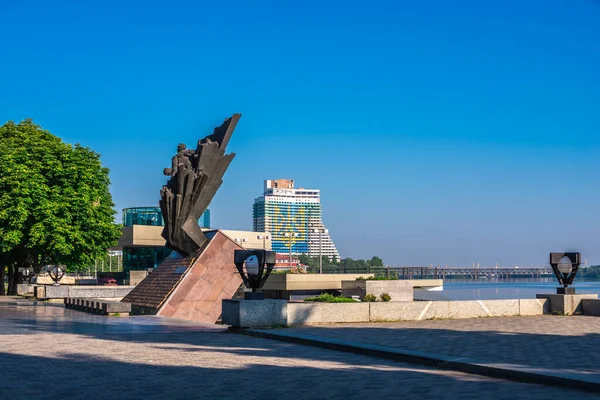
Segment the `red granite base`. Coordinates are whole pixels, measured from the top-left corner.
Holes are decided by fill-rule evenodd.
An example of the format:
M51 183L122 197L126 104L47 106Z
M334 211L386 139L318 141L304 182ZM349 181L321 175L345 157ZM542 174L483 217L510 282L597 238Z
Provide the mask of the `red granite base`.
M214 236L196 255L175 261L167 259L122 301L132 302L132 311L145 308L144 314L150 313L148 307L152 308L156 315L210 323L215 323L221 315L222 300L232 298L243 282L233 262L234 250L242 248L220 232L216 232Z

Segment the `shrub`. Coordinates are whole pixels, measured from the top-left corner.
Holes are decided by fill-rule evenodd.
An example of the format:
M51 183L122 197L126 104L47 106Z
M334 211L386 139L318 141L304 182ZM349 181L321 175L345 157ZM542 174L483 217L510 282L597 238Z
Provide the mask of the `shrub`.
M366 294L363 298L363 302L373 302L377 301L377 299L375 295L371 294Z
M315 302L338 303L343 303L354 302L356 301L351 298L339 296L334 296L328 293L323 293L323 294L313 297L304 299L305 302Z
M389 302L391 300L391 296L387 293L382 293L380 296L381 301L384 302Z

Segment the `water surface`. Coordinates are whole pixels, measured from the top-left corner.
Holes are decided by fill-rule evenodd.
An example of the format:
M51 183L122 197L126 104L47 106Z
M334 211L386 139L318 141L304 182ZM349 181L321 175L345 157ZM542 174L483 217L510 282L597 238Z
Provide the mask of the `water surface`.
M556 288L559 286L555 278L531 278L499 279L466 280L444 280L444 291L435 292L415 289L414 295L415 299L424 300L483 300L500 299L535 298L537 294L549 294L556 293ZM584 294L591 293L600 295L600 281L592 281L578 280L573 286L578 294Z

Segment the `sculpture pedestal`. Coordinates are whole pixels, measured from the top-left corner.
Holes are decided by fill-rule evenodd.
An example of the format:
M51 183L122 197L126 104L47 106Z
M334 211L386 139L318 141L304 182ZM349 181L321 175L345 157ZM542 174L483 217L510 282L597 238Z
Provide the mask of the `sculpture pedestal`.
M263 300L266 298L265 297L263 292L245 292L244 295L244 299L247 300Z
M221 307L222 299L231 299L243 282L233 262L233 254L236 249L242 249L237 244L217 230L205 245L197 253L185 258L170 257L165 260L150 274L135 287L122 301L132 303L132 314L150 314L209 323L215 323L221 314Z
M223 324L238 328L266 327L287 325L288 321L287 308L287 300L276 300L268 299L263 301L251 300L223 300L222 305L222 320Z
M576 293L575 288L573 287L558 287L557 290L557 294L568 295L575 295Z
M598 294L538 294L535 298L542 299L547 299L550 303L550 313L553 314L566 315L581 314L583 313L582 302L583 299L598 299Z

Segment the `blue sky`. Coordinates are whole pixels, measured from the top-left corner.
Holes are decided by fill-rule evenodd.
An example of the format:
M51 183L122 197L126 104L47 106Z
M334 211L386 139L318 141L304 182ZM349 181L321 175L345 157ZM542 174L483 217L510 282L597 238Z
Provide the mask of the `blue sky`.
M390 265L450 264L543 265L549 251L578 250L592 263L600 263L600 0L389 1L176 1L31 1L1 0L0 48L4 57L0 65L0 122L30 118L68 142L86 145L101 153L103 162L111 169L112 191L117 209L157 203L163 173L179 141L192 145L235 111L243 114L229 149L237 154L211 207L213 226L230 229L251 229L252 200L261 193L263 179L294 178L300 187L321 188L325 222L343 257L366 258L379 254Z

